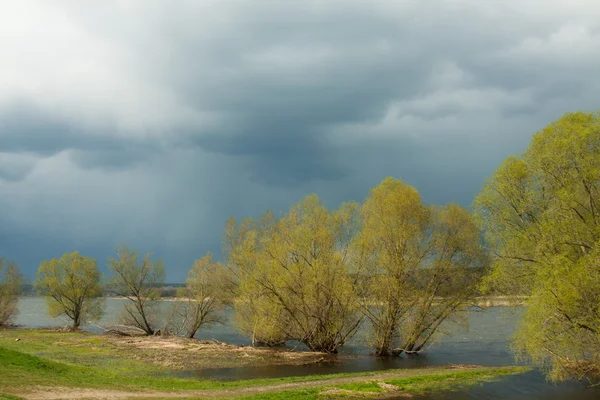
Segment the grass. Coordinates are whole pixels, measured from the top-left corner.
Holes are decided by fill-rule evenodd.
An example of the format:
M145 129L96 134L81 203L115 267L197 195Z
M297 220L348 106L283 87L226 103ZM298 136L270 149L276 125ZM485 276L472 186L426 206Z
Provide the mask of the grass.
M23 398L11 395L0 393L0 400L23 400Z
M167 368L130 357L130 353L120 354L117 349L105 344L103 337L88 334L27 330L0 331L0 400L19 399L9 393L19 394L33 388L55 386L75 388L115 389L127 391L152 390L163 393L177 391L187 396L186 391L229 391L228 395L243 394L245 399L325 399L330 398L376 396L387 390L380 387L379 382L397 386L402 393L421 393L440 390L453 390L498 378L505 375L526 372L526 367L484 368L464 370L454 370L446 368L434 368L361 373L348 373L234 381L224 382L220 381L176 378L168 375L174 372ZM273 386L272 392L257 393L253 388ZM292 384L284 390L276 385ZM162 350L168 355L168 350Z
M400 390L411 392L421 392L430 390L437 391L450 391L486 382L497 379L503 376L514 374L515 368L501 368L491 371L484 370L482 371L465 371L443 375L431 376L419 376L407 378L386 380L386 383L398 386ZM528 368L521 368L515 370L523 372L528 371Z
M376 381L368 381L368 377L362 382L335 385L301 390L267 393L242 397L237 399L252 400L271 400L324 399L349 397L354 398L373 398L388 391L379 386L379 382L396 386L399 393L411 395L416 395L442 391L455 391L462 390L499 379L503 376L526 372L528 368L516 367L509 367L478 371L464 371L453 373L430 375L393 379L387 379Z
M313 388L311 389L306 389L290 391L279 392L265 393L257 395L238 397L235 399L254 400L306 400L322 398L327 398L319 395L322 389L318 388Z
M221 368L247 366L258 366L288 364L306 364L323 358L324 354L307 352L287 352L276 349L244 347L229 345L222 346L211 342L205 343L180 338L142 337L131 338L106 335L99 335L83 332L63 332L54 330L34 329L0 329L0 346L78 365L101 366L134 370L144 369L150 374L163 374L167 371L196 370L207 368ZM20 341L16 342L17 337Z

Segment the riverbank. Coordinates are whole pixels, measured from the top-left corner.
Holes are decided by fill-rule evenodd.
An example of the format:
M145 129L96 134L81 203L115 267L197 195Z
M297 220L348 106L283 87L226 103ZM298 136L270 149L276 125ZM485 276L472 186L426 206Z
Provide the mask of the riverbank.
M131 369L142 368L155 374L163 374L167 371L181 371L200 370L206 368L224 368L290 365L304 365L328 361L332 356L323 353L304 351L293 351L289 349L231 345L217 341L189 339L175 336L136 336L130 337L111 334L96 334L84 331L70 332L57 329L26 329L15 328L0 330L0 346L13 350L34 354L41 354L54 360L92 366L112 362L111 357L131 361ZM135 365L139 362L144 365Z
M178 338L127 338L78 332L63 332L50 330L0 329L0 393L5 393L4 398L43 399L92 399L111 398L115 399L218 398L235 398L268 399L362 397L376 398L393 394L406 396L438 390L455 390L513 374L525 372L526 368L519 367L487 368L475 366L456 366L437 368L403 369L380 372L321 375L225 382L178 377L178 371L214 367L218 365L265 365L316 362L324 356L320 353L296 352L225 345Z

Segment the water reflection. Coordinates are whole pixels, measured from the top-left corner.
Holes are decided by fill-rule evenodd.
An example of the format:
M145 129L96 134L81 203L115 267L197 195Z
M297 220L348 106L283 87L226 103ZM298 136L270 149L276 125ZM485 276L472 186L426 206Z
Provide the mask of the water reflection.
M468 390L451 392L438 393L426 396L420 396L415 398L421 400L468 400L491 399L538 400L596 400L600 399L600 388L588 388L582 383L573 382L555 385L547 382L542 374L538 371L533 371L528 373L514 376L494 382L484 384ZM406 397L396 397L399 399Z

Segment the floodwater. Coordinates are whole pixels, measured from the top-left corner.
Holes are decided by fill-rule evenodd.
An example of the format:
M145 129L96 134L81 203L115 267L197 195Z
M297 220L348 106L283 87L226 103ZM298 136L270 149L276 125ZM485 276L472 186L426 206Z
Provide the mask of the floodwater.
M510 340L524 311L523 307L494 307L484 311L472 311L469 316L469 330L450 326L444 328L447 333L423 353L413 356L378 358L372 356L372 351L364 345L364 331L360 331L340 352L340 361L303 366L250 367L209 369L185 372L185 376L192 377L230 380L350 372L374 371L401 368L414 368L460 364L474 364L488 366L498 366L517 365L510 349ZM535 370L528 373L505 378L497 382L489 383L464 391L442 393L424 397L428 400L497 399L516 399L585 400L600 399L600 389L586 389L584 384L575 382L554 385L546 381L541 372ZM23 297L19 304L19 314L13 323L27 327L59 327L68 325L66 319L52 319L46 311L45 299L38 297ZM199 331L196 337L200 339L214 339L232 344L249 345L250 339L236 332L231 321L231 312L227 312L227 323ZM101 326L116 323L124 301L117 299L107 299L105 316L95 325L88 325L83 328L101 333ZM160 304L166 315L174 303L166 301ZM290 344L300 349L300 344Z

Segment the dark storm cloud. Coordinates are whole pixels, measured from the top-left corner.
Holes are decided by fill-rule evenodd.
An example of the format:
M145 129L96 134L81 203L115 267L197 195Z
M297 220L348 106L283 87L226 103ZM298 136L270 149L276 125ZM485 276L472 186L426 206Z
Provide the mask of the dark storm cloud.
M341 58L328 74L320 77L307 76L302 82L287 81L291 77L266 74L258 77L250 75L239 77L237 81L231 82L232 93L223 97L216 96L215 103L224 114L232 116L231 121L221 130L214 133L200 134L193 140L205 149L231 155L253 158L250 164L255 179L270 184L279 183L283 185L313 179L338 180L352 173L335 164L336 144L327 142L328 127L341 123L375 121L383 116L387 103L402 93L407 95L416 91L424 76L416 75L414 71L402 71L401 65L388 65L385 72L377 63L386 64L385 59L371 60L373 67L359 66ZM197 99L192 96L204 96L204 91L199 88L198 93L186 93L195 104L201 104L206 98Z
M166 13L162 20L166 40L160 43L175 48L157 48L153 75L162 77L189 105L221 113L228 121L213 132L200 132L192 140L207 150L252 159L248 164L254 180L270 185L287 185L310 180L339 180L353 173L336 162L336 145L325 140L329 127L340 123L375 121L383 116L388 103L394 99L413 96L420 91L428 72L423 66L428 58L426 51L406 37L410 28L383 14L374 13L367 8L349 5L340 13L338 7L297 7L278 2L268 2L250 10L223 6L227 13L223 24L211 24L210 30L201 28L192 35L181 21L188 16ZM213 16L219 21L224 10L216 9ZM159 56L168 51L169 59L163 59Z
M49 114L30 104L20 102L16 102L0 112L0 148L6 152L31 152L46 155L50 155L72 146L76 142L80 145L82 141L86 141L86 137L78 137L74 127L59 117Z
M277 127L267 127L265 131L263 126L257 124L252 127L257 134L252 135L246 132L239 135L225 135L201 138L198 142L204 149L235 156L241 156L247 160L247 165L252 169L251 180L268 185L287 186L313 180L335 181L347 177L352 171L344 168L339 165L332 154L336 151L330 144L322 142L308 132L300 133L293 133L294 128L286 127L282 124Z
M431 203L457 202L468 206L484 181L507 155L524 151L532 134L567 111L599 109L600 85L595 78L600 66L600 7L592 1L550 2L535 0L495 3L472 1L449 2L263 1L95 2L66 1L59 4L27 0L15 2L0 17L0 224L0 253L27 264L29 274L43 255L52 256L77 248L104 260L120 241L166 258L169 279L182 280L192 260L209 250L218 254L223 223L228 216L256 216L268 209L283 210L309 192L317 192L329 207L336 207L344 200L362 200L371 188L389 175L407 180Z
M326 138L330 128L340 124L374 124L383 117L392 102L407 101L406 108L400 113L429 121L447 117L468 118L463 90L476 108L489 101L489 111L508 117L534 113L539 104L578 85L576 77L562 84L526 62L511 61L498 56L519 45L523 38L501 24L501 18L464 5L452 6L444 5L436 12L412 5L388 10L380 4L368 9L354 3L348 4L341 14L337 7L303 8L280 3L270 3L251 10L228 10L224 23L191 35L178 14L166 14L163 21L167 27L166 35L177 50L169 52L168 64L156 58L154 75L161 76L189 103L198 108L207 108L223 114L228 122L209 134L201 131L194 140L205 149L248 158L253 179L271 185L316 180L339 180L354 174L340 159L337 150L344 137L330 143ZM442 104L426 104L428 98L448 97ZM415 133L407 128L397 127L396 136ZM549 36L555 30L551 27L545 27L536 33ZM444 65L459 76L444 77ZM366 125L362 135L366 142L372 134ZM187 67L197 59L201 59L196 68ZM364 154L366 160L376 155Z
M160 150L156 143L120 138L113 135L115 127L98 126L86 127L79 123L71 121L66 118L51 114L30 103L24 102L16 102L0 112L0 149L6 153L31 153L42 156L49 156L67 150L73 150L71 157L76 164L83 168L99 168L120 169L129 167L150 157ZM18 165L11 168L3 168L0 163L0 178L17 181L25 177L31 168L22 165Z

